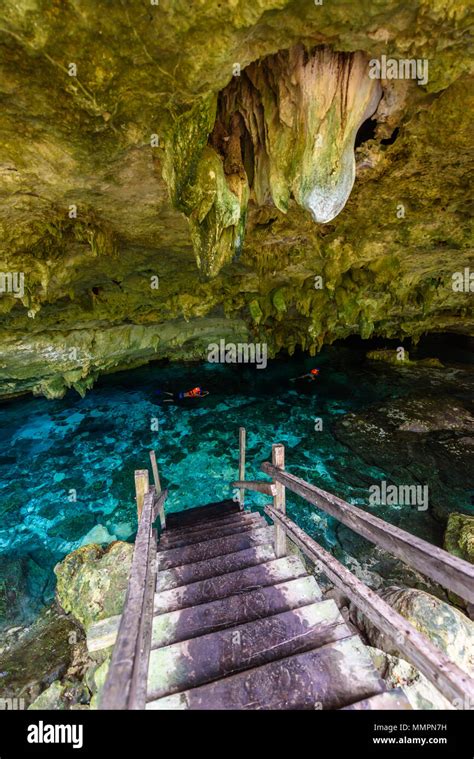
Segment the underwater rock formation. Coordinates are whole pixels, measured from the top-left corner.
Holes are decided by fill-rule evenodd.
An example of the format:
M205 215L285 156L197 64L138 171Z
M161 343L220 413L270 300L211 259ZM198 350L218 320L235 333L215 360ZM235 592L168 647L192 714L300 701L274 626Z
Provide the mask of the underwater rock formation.
M356 413L347 414L334 426L336 436L370 464L381 467L393 477L395 481L422 486L430 482L427 510L444 524L450 512L470 509L465 488L473 487L474 436L474 418L468 404L461 399L435 394L429 397L414 395L375 405ZM418 509L415 505L396 506L402 524L410 531L411 514ZM437 478L433 480L432 471L437 471ZM391 511L393 520L394 505L388 507Z
M0 651L2 659L2 698L18 699L16 708L27 708L41 693L60 678L64 678L81 656L81 649L85 649L85 637L81 629L74 620L68 617L54 605L44 609L32 624L23 628L19 627L9 630L0 643Z

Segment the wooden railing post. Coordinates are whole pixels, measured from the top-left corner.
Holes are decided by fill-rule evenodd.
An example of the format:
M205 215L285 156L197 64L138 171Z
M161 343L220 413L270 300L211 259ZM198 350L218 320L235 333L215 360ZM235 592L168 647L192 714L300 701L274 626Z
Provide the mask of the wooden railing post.
M246 429L243 427L239 427L239 475L238 479L242 481L245 480L245 468L246 446ZM244 488L240 488L239 495L239 499L240 509L243 510L244 508L245 491Z
M287 543L286 532L280 524L275 523L275 552L277 559L287 555ZM273 498L273 507L284 515L286 514L286 501L285 486L276 481L274 483L276 492ZM272 464L280 469L284 469L285 463L285 450L283 444L274 444L272 447Z
M159 496L161 492L161 486L155 452L154 450L150 450L150 457L153 475L155 486L156 495ZM166 526L166 519L164 509L164 500L160 501L159 513L161 529L164 530Z
M135 484L136 500L138 520L139 522L141 517L143 507L144 497L148 493L149 489L149 475L148 470L135 470Z

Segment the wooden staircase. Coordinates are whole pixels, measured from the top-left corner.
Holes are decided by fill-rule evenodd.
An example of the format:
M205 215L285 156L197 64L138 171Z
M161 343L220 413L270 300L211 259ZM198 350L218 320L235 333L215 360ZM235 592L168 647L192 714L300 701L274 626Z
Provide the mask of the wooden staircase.
M351 633L333 600L324 600L315 578L307 573L298 556L275 557L273 530L260 515L242 513L234 502L225 502L211 508L201 507L174 517L158 547L157 578L147 688L147 709L339 709L380 695L385 689L374 668L370 656L358 637ZM388 699L391 709L398 703L410 708L402 693L392 691Z
M366 646L346 623L334 600L323 598L315 576L308 572L296 549L300 549L318 574L323 574L351 600L379 630L395 641L403 656L414 665L458 708L474 708L474 681L429 640L286 515L285 493L288 489L472 603L474 599L474 566L286 472L282 444L272 446L272 462L260 465L271 480L245 481L245 431L241 430L239 480L232 484L239 491L238 503L230 500L165 515L166 490L161 491L155 455L150 452L155 486L149 486L147 469L135 472L138 514L138 528L127 594L122 615L100 621L89 629L87 639L90 652L114 647L109 670L100 701L100 709L246 710L411 709L402 689L388 690L378 675ZM244 489L265 493L273 502L263 508L272 525L260 514L244 511ZM161 527L159 540L154 524L158 519Z
M309 574L300 558L294 554L276 558L274 529L260 514L244 512L231 500L167 516L167 528L159 540L156 561L157 569L146 690L146 709L217 709L327 709L360 708L410 709L410 705L401 690L387 691L359 637L351 632L333 600L324 600L315 578ZM97 623L88 631L89 650L110 647L115 641L121 618L117 616Z

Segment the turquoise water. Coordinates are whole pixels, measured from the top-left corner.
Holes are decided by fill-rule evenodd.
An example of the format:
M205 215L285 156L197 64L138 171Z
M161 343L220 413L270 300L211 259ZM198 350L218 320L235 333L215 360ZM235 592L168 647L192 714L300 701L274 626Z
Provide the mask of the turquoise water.
M272 361L267 369L205 364L155 365L103 378L83 400L73 392L58 401L29 397L0 405L0 596L4 596L0 610L7 621L33 613L54 595L54 563L83 543L133 539L136 528L133 470L149 466L148 451L156 449L163 486L169 487L168 511L176 511L233 496L228 483L237 477L238 427L247 427L247 478L260 478L259 462L270 459L272 442L285 443L288 470L355 503L366 504L368 484L385 476L383 471L367 465L356 453L337 442L331 426L340 416L386 398L392 398L413 390L413 378L388 367L374 366L363 361L363 352L356 348L334 347L325 349L316 360L304 357ZM288 512L305 529L329 546L335 544L334 523L300 499L289 495ZM186 390L198 384L210 390L208 398L181 405L161 404L156 389ZM296 388L288 379L318 365L322 371L319 381ZM439 537L439 529L426 514L419 514L419 533ZM248 503L259 509L266 498L249 494ZM315 417L323 418L323 431L315 431Z

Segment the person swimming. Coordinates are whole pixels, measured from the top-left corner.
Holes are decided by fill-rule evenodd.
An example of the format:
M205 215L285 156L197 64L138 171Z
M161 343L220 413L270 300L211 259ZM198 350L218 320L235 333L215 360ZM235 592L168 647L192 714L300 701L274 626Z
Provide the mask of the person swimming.
M320 372L321 371L317 368L312 368L310 372L294 378L291 378L290 381L291 382L302 380L314 381L319 376Z
M168 398L164 398L162 402L172 402L178 400L183 400L189 398L202 398L209 395L209 391L204 390L199 386L198 386L188 391L181 391L176 393L158 390L157 394L169 396Z

